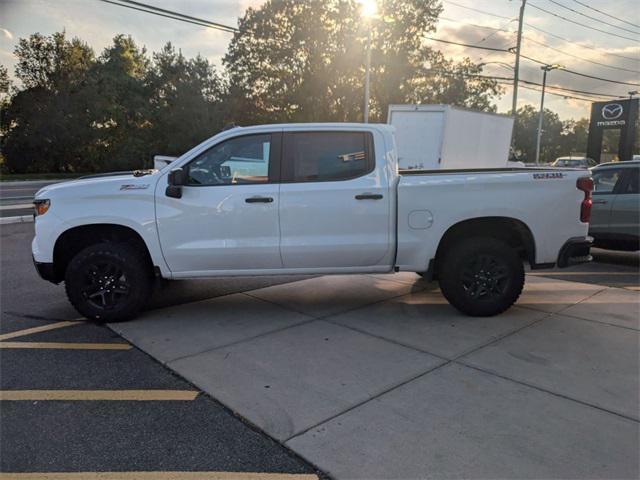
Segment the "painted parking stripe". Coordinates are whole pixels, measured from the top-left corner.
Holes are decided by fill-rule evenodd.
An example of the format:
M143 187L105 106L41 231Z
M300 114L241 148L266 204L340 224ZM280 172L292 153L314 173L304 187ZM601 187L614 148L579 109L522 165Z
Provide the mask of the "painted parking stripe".
M82 350L128 350L132 348L131 344L121 343L74 343L52 342L0 342L0 348L7 349L59 349Z
M200 392L192 390L0 390L0 401L191 401L195 399Z
M30 328L22 330L7 333L0 335L0 341L42 332L61 328L78 324L83 322L73 321L63 321L54 323L37 327Z
M0 479L5 480L60 480L64 479L75 480L199 480L318 480L318 476L314 474L259 473L243 472L56 472L54 473L0 473Z
M609 275L615 276L619 276L630 275L637 276L640 274L637 272L609 272L605 271L573 272L574 271L568 272L546 271L548 272L528 272L527 275L538 276L551 276L580 276L578 275L586 276Z

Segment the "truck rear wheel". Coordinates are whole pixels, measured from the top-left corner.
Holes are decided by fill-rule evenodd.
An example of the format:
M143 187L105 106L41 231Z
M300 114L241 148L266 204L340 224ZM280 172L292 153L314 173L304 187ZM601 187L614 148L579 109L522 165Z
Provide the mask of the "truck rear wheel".
M448 249L439 265L439 275L441 291L450 304L465 314L472 316L493 316L505 311L516 302L522 291L525 277L523 263L517 252L505 242L491 238L470 238L457 243Z
M133 318L147 302L152 288L152 276L147 260L134 248L126 244L105 242L88 247L77 254L68 265L65 276L65 289L70 302L81 315L100 322L121 321Z

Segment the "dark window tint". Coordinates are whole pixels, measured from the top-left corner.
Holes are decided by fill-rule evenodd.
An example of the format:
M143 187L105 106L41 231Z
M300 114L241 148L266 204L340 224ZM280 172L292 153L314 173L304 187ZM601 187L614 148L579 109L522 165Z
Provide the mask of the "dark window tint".
M285 150L287 174L286 178L295 182L334 181L343 180L357 177L365 174L372 170L373 166L372 156L369 145L370 134L361 132L302 132L287 134L285 142Z
M626 181L622 191L619 193L624 194L636 194L640 193L640 169L634 168L625 169Z
M249 135L230 139L219 144L202 153L188 165L188 185L218 185L241 184L264 183L268 182L269 161L271 146L271 134Z
M621 173L621 169L602 169L593 173L594 189L594 194L610 194L614 192L616 185L622 177Z

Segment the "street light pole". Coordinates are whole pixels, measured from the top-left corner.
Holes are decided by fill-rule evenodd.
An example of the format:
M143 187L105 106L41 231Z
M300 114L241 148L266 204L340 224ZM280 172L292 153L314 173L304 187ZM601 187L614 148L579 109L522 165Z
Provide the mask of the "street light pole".
M559 65L555 64L553 65L545 65L540 68L543 70L543 79L542 86L541 101L539 115L536 145L535 164L539 165L540 148L541 142L542 130L544 111L544 104L546 84L547 74L549 71L562 67Z
M364 123L368 123L369 115L369 108L370 86L370 78L371 56L371 27L369 24L367 31L367 49L366 58L365 81L365 88L364 111Z
M519 79L519 72L520 58L523 24L526 2L528 0L522 0L522 1L519 13L519 20L518 27L517 42L515 50L516 59L515 60L514 77L512 101L512 108L511 113L514 117L516 115L517 107L517 103Z

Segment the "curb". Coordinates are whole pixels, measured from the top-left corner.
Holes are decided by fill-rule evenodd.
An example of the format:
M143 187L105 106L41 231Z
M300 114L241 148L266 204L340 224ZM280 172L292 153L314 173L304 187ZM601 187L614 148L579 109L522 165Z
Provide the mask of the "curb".
M0 225L19 223L32 223L34 220L33 215L24 215L22 216L0 217Z

